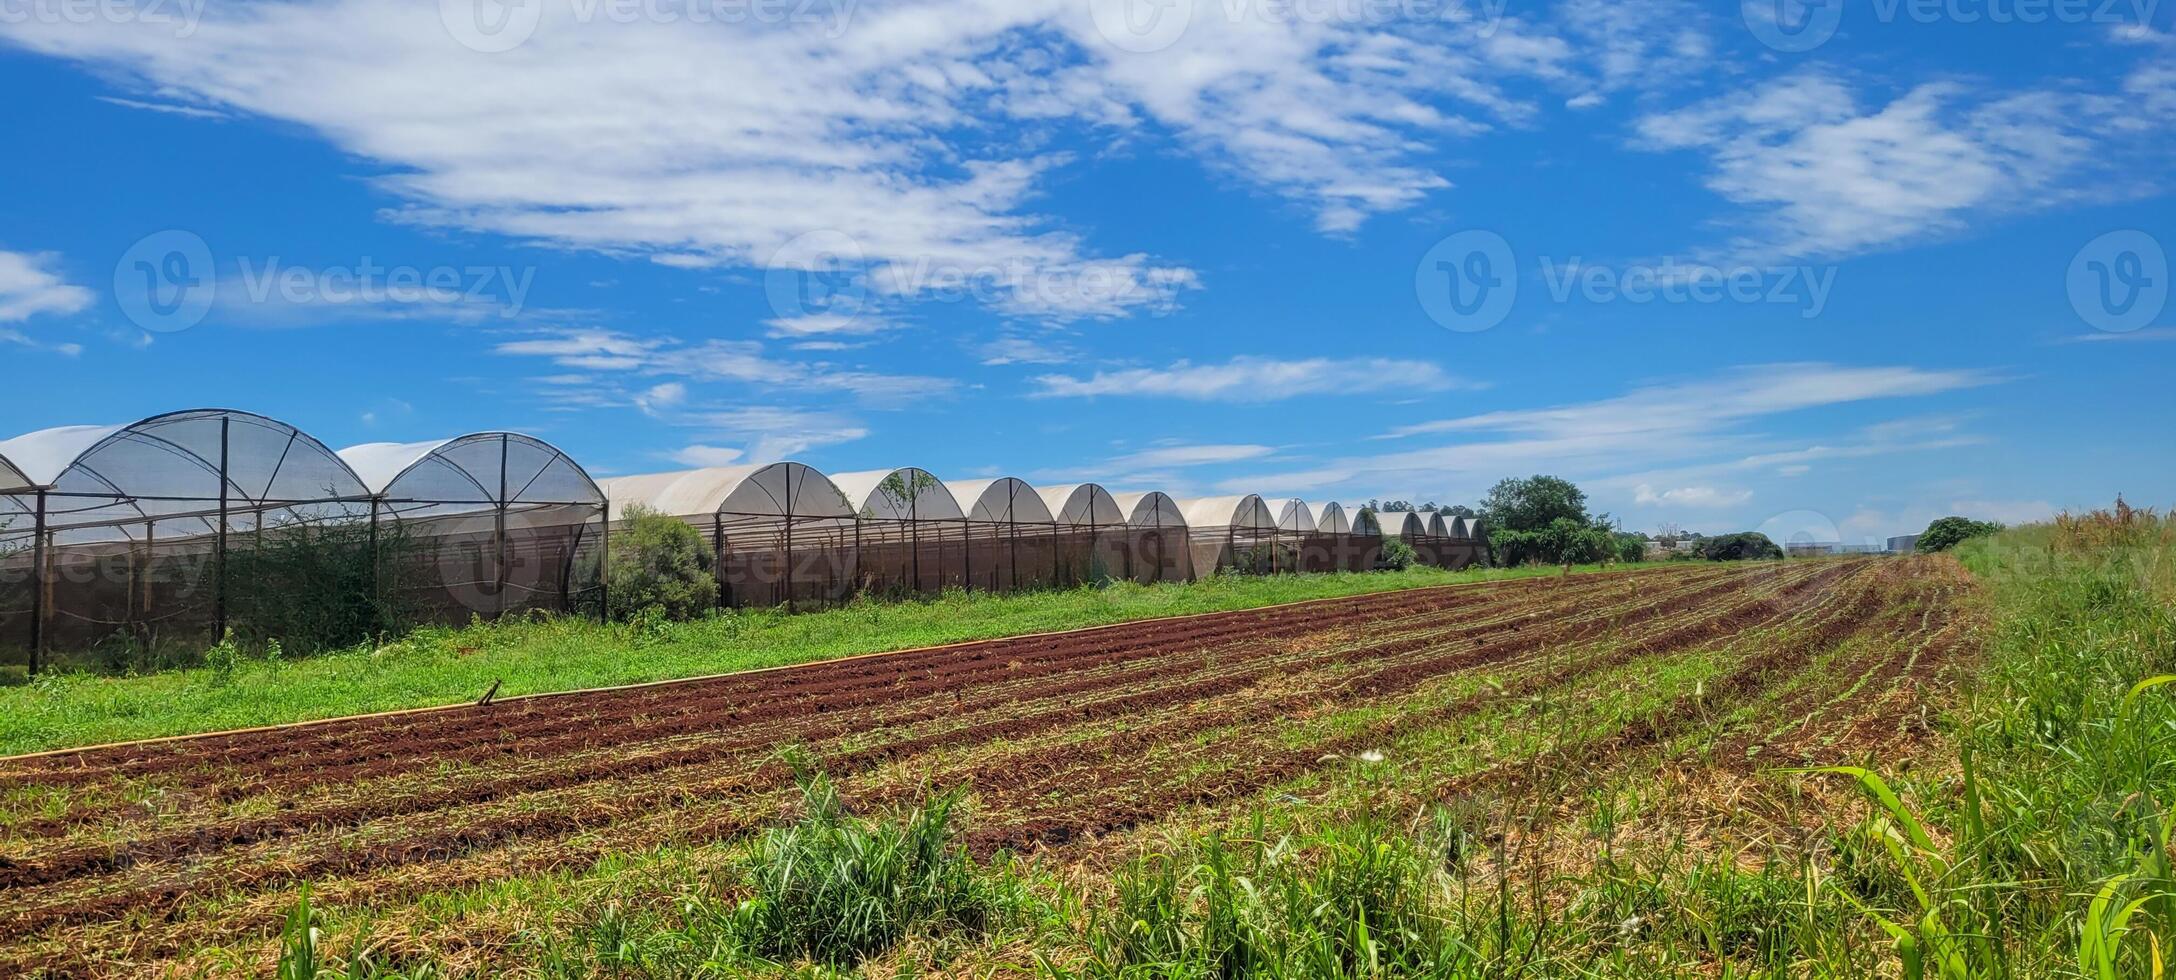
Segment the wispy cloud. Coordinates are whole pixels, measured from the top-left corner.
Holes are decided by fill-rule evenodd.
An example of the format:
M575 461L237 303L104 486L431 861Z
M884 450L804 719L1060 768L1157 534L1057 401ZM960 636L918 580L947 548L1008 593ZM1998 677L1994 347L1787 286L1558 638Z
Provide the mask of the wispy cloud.
M71 314L89 308L95 296L89 289L69 283L50 267L58 260L51 253L25 253L0 250L0 323L20 322L42 314Z
M1054 374L1037 377L1035 397L1164 397L1198 401L1263 402L1310 395L1370 394L1388 391L1434 391L1482 388L1483 384L1454 377L1437 365L1423 361L1398 359L1336 359L1318 358L1290 360L1245 356L1221 363L1199 364L1183 360L1162 368L1141 368L1096 372L1087 378Z
M2158 143L2157 127L2141 127L2134 99L2053 88L2006 93L1948 81L1920 84L1887 101L1868 102L1844 76L1814 66L1686 108L1650 114L1636 121L1637 146L1655 150L1693 150L1707 154L1713 164L1705 184L1719 196L1752 209L1741 236L1719 250L1759 259L1840 257L1957 232L1975 217L2033 210L2090 195L2110 196L2143 190L2135 180L2092 182L2079 179L2089 172L2117 173Z

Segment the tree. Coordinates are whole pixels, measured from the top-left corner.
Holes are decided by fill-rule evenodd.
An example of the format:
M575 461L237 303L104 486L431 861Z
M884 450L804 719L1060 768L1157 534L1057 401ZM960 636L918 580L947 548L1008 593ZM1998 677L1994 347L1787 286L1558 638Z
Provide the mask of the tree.
M1973 520L1959 516L1949 516L1934 520L1920 535L1914 547L1916 551L1925 552L1945 551L1970 538L1992 535L2005 529L2000 523Z
M1532 477L1505 479L1494 486L1482 504L1480 517L1492 528L1514 531L1540 531L1561 517L1587 524L1586 495L1575 485L1558 477L1537 475Z
M1647 548L1647 538L1640 534L1619 532L1615 536L1615 543L1617 551L1616 560L1623 563L1635 563L1645 560Z
M1608 516L1593 517L1587 513L1585 494L1576 485L1557 477L1539 475L1528 478L1503 480L1496 484L1484 501L1479 515L1496 561L1504 566L1536 563L1559 564L1597 562L1620 554Z
M677 620L695 618L716 605L719 587L711 571L711 557L700 532L691 525L639 504L626 509L621 529L612 546L608 578L613 616L623 620L645 612Z
M1466 518L1470 520L1479 516L1478 512L1471 508L1464 505L1453 505L1441 509L1441 513L1450 516Z
M1784 551L1764 534L1757 532L1742 532L1704 539L1699 552L1709 561L1724 561L1778 559L1784 558Z

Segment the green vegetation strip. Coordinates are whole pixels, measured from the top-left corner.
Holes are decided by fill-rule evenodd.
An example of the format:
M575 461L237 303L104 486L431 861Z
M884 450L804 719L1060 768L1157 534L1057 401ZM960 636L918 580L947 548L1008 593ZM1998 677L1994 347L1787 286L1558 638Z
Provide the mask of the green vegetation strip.
M510 622L424 631L394 642L301 659L221 659L216 665L140 676L46 675L27 686L0 689L0 756L129 740L209 732L468 702L498 683L499 698L697 677L903 649L1354 595L1553 574L1556 568L1442 570L1420 567L1398 572L1219 578L1192 584L1132 585L1013 595L951 594L928 601L897 603L864 602L833 610L793 615L774 610L728 612L685 623L606 624L569 619Z

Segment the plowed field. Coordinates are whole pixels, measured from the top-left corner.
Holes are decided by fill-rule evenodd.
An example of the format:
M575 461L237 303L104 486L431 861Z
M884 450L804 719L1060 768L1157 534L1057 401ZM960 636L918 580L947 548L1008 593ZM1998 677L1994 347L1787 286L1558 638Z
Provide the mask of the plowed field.
M1955 598L1968 583L1946 559L1710 565L1422 590L892 654L748 675L0 761L0 974L156 976L211 945L270 944L279 916L304 882L323 906L399 907L427 892L551 870L586 868L607 854L742 835L774 819L792 786L780 749L805 747L859 800L901 799L928 785L972 785L977 849L1077 849L1183 809L1244 804L1346 758L1542 698L1596 703L1636 686L1644 674L1705 657L1697 691L1663 690L1613 722L1580 726L1503 764L1484 753L1439 760L1443 795L1560 772L1646 764L1697 728L1711 758L1831 761L1916 737L1924 688L1969 646Z

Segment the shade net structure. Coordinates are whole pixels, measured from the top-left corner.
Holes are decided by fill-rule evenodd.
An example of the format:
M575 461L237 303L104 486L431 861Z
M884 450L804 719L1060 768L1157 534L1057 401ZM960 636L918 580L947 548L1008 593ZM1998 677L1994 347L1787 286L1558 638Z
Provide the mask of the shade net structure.
M801 463L784 462L758 466L734 466L609 479L599 482L617 515L638 506L685 520L699 528L711 542L721 605L736 607L785 606L803 608L843 602L852 596L858 574L855 535L860 525L853 502L821 473Z
M1334 570L1330 544L1318 531L1318 519L1312 505L1297 498L1272 499L1265 497L1264 503L1277 521L1277 533L1274 545L1275 570L1280 571L1303 572L1325 572Z
M1370 571L1379 563L1381 547L1379 533L1357 533L1351 516L1342 505L1333 501L1308 504L1315 517L1316 526L1309 541L1312 548L1320 548L1319 552L1305 557L1302 563L1309 570L1348 571ZM1310 560L1317 561L1325 567L1318 569L1309 567Z
M1271 574L1290 570L1279 553L1280 535L1276 516L1257 495L1185 499L1177 502L1189 526L1189 543L1195 578L1205 578L1214 574Z
M1036 488L1016 478L946 482L946 489L965 512L969 551L967 563L972 587L994 592L1031 590L1056 585L1060 568L1060 535L1053 515Z
M383 614L370 587L369 494L362 482L332 450L285 423L241 411L206 409L159 416L126 426L53 428L0 443L6 491L0 496L0 655L34 668L121 645L139 651L207 645L230 628L245 638L275 638L296 645L349 642L368 634Z
M854 587L861 593L877 595L936 594L947 588L965 588L972 580L969 530L963 509L943 483L925 470L913 467L832 474L829 479L844 494L859 518L855 536L858 576Z
M1141 584L1192 581L1189 527L1176 502L1166 494L1153 492L1114 493L1113 501L1127 516L1125 536L1124 577Z
M377 555L379 593L402 614L417 621L453 623L532 610L603 615L605 533L609 509L603 493L580 466L558 449L533 437L508 432L488 432L429 442L364 444L339 452L372 494L370 526Z
M1039 488L1039 495L1052 514L1055 528L1055 586L1070 587L1129 577L1131 564L1127 515L1107 489L1094 483Z

